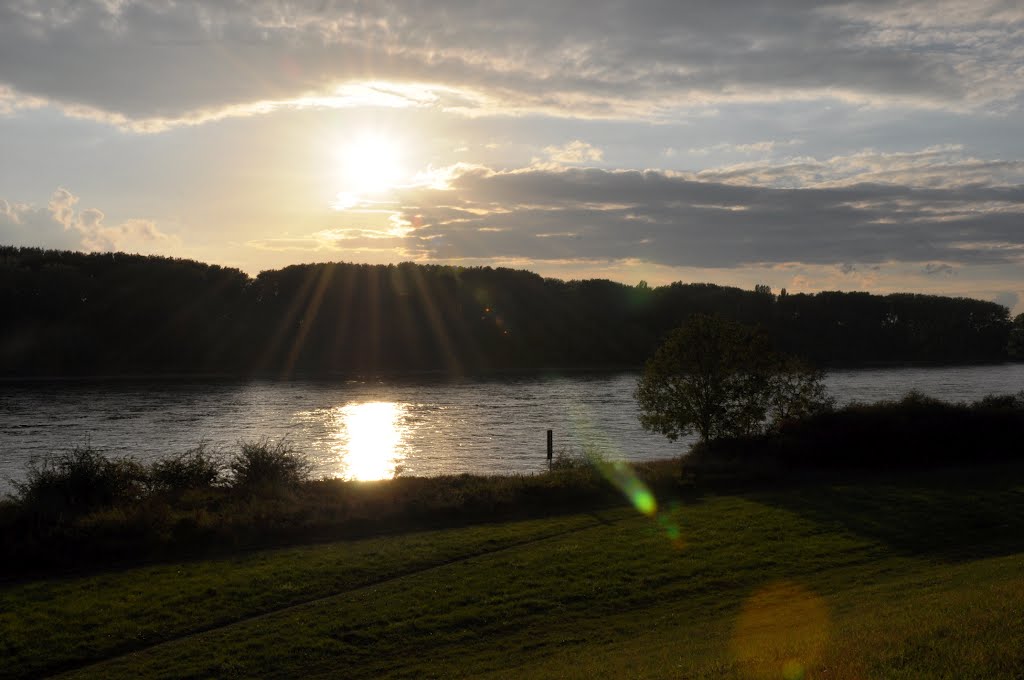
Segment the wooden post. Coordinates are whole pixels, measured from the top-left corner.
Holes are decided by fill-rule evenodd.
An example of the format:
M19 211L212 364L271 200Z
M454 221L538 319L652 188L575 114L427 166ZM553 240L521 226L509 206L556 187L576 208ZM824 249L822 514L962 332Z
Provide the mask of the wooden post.
M548 428L547 433L547 458L549 465L549 471L552 467L553 455L553 430Z

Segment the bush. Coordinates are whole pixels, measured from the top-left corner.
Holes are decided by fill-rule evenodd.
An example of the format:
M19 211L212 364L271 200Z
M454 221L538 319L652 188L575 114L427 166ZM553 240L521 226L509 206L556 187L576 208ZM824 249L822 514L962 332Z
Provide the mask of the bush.
M1024 438L1024 403L1016 396L989 396L971 405L949 403L912 391L899 401L885 401L872 404L850 404L840 409L785 423L776 432L766 435L698 443L684 460L684 466L692 470L714 469L723 471L825 469L859 469L879 471L900 468L922 469L939 465L969 465L990 462L1021 461L1020 443Z
M151 466L149 475L151 488L156 491L169 492L173 493L196 489L209 488L217 484L225 467L216 453L207 450L205 443L201 443L196 447L178 455L158 461Z
M312 466L307 459L293 449L285 438L273 443L267 438L251 442L239 441L240 452L231 459L228 466L233 476L231 487L248 490L273 491L293 488L309 478Z
M597 454L587 451L576 452L572 449L561 449L556 453L551 462L550 469L553 472L565 472L577 470L592 470L594 467L593 459Z
M69 452L29 462L25 482L12 481L16 501L23 508L43 514L83 513L101 507L107 507L136 500L142 496L148 480L145 469L131 458L109 459L89 446L75 448Z
M972 405L976 408L985 409L1020 409L1024 408L1024 390L1014 394L988 395L977 401Z

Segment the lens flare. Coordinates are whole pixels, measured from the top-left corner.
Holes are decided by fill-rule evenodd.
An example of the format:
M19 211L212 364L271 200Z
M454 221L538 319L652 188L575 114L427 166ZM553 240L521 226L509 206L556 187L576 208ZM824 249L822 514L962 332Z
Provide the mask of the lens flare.
M656 497L646 484L637 476L633 468L626 462L616 457L617 452L610 442L586 415L582 405L578 404L572 413L576 433L583 440L585 454L592 466L608 481L618 489L640 513L655 520L668 537L674 548L679 549L683 548L682 532L674 518L676 507L670 508L671 512L660 511ZM608 449L613 460L607 459L601 452Z
M624 494L638 511L649 517L654 517L657 512L657 502L654 495L642 480L637 477L631 467L623 461L606 461L599 458L591 458L593 463L603 476Z
M732 652L740 667L743 677L772 679L801 680L821 656L828 639L829 617L827 608L822 598L794 583L782 581L767 585L749 598L743 607L732 636Z

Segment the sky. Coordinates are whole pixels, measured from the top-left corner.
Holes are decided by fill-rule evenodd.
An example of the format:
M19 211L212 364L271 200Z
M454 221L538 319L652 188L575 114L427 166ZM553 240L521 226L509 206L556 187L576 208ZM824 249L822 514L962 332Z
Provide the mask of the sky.
M821 290L904 291L983 298L1024 313L1024 4L982 0L716 2L576 0L291 1L70 0L65 2L0 1L0 244L94 251L127 251L190 258L256 272L303 262L423 262L516 267L563 279L600 278L657 285L679 280L812 292Z

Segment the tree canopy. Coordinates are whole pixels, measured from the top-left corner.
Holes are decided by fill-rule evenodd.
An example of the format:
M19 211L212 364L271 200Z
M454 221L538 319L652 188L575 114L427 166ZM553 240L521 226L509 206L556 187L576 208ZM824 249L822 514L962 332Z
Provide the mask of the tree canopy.
M640 423L645 429L663 434L672 440L695 432L703 441L757 434L779 422L830 408L832 403L823 386L820 373L774 351L766 335L762 332L718 316L698 314L673 331L647 362L634 394L640 408Z
M79 253L0 246L0 374L33 376L202 373L268 375L437 371L453 374L500 370L638 368L674 328L694 314L716 314L733 321L764 328L776 349L830 366L876 363L1005 361L1012 326L1007 308L986 301L907 294L826 293L773 295L764 283L756 291L708 284L630 285L604 280L563 281L507 268L333 263L295 265L250 276L239 270L186 260L115 253Z

